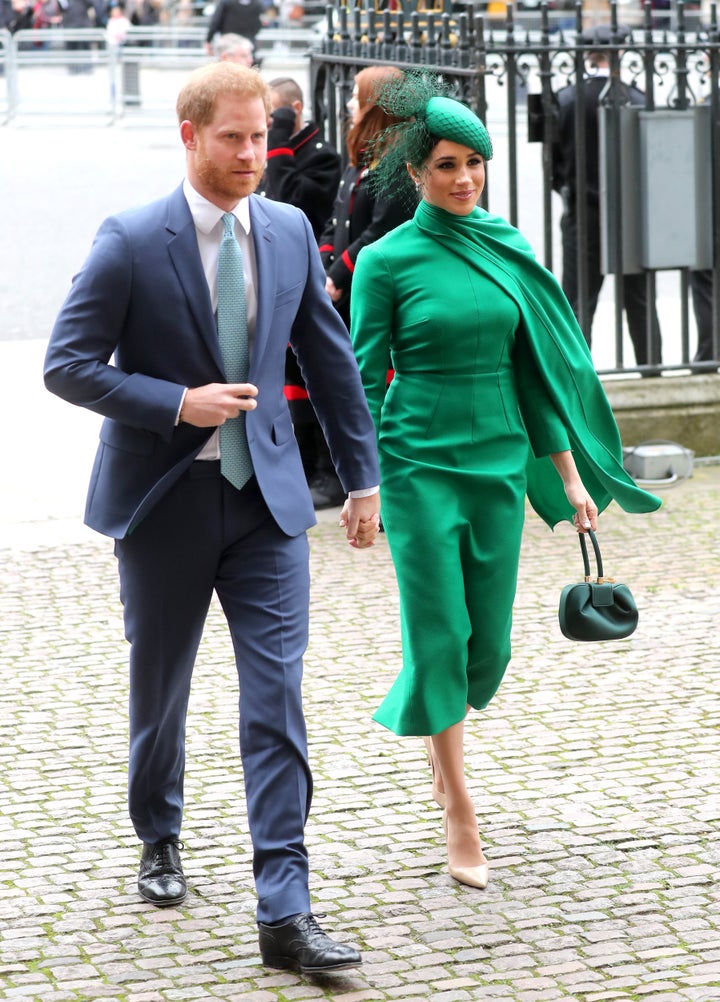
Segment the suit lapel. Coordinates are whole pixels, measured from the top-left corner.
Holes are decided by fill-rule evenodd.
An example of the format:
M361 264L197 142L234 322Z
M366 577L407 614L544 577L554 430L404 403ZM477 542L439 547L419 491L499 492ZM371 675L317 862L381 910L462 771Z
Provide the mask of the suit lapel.
M256 370L267 342L274 308L274 297L277 286L277 246L271 223L264 209L262 199L255 196L250 196L251 233L255 249L257 288L257 309L256 326L250 365L251 377Z
M198 248L194 223L181 186L169 197L166 228L169 234L168 251L189 307L201 336L220 372L224 372L210 296Z

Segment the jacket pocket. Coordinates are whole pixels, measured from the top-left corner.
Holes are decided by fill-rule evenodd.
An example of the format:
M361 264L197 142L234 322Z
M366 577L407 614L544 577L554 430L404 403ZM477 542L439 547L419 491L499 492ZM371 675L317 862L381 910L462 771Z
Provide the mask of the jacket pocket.
M289 412L287 410L277 415L273 421L271 435L272 433L272 440L275 445L281 445L288 441L294 434L293 427Z
M276 308L280 307L294 300L299 300L304 285L301 281L287 288L278 291L275 296L274 303Z

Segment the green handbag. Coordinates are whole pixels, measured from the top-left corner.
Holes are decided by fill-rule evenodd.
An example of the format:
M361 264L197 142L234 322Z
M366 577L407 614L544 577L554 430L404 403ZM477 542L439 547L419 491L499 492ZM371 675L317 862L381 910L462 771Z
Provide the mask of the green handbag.
M559 606L559 621L561 632L569 639L579 641L605 641L625 638L635 631L639 618L636 604L628 586L603 577L603 568L599 546L593 530L588 530L597 565L597 579L592 582L585 533L579 533L584 569L584 582L568 585L562 590Z

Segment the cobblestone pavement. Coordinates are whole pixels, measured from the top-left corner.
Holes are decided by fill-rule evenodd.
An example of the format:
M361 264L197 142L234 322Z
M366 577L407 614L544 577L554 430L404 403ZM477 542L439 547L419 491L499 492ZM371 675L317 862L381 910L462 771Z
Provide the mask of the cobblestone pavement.
M362 947L365 964L359 971L316 980L263 969L258 958L250 852L236 742L236 687L230 646L218 608L213 606L199 657L190 709L184 861L191 891L181 908L157 910L141 902L134 889L139 849L125 812L127 664L111 542L8 532L0 556L0 646L0 999L171 1002L205 999L294 1002L332 998L342 1002L500 1000L527 1002L630 1000L718 1002L720 995L717 774L720 466L696 466L692 479L664 492L664 509L652 516L627 516L614 507L600 521L606 572L630 582L641 609L640 629L626 642L575 645L560 636L555 608L561 586L579 576L579 549L569 525L552 533L529 512L524 542L514 633L514 657L504 684L489 710L468 719L468 771L492 876L486 892L459 886L446 873L440 813L430 797L430 777L420 740L396 738L369 720L399 666L398 603L385 538L371 552L354 552L341 541L335 511L326 512L311 536L314 589L305 692L316 792L308 831L314 904L331 932Z

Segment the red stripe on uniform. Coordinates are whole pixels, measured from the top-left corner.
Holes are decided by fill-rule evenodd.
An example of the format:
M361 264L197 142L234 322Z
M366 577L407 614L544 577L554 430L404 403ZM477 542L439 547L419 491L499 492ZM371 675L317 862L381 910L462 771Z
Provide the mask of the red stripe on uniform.
M302 400L309 399L307 391L304 388L292 385L285 385L284 390L284 395L287 400Z
M317 136L320 130L317 127L313 132L300 142L296 147L296 149L300 149L308 142L316 136Z
M294 156L294 150L290 148L277 148L272 150L267 151L267 158L283 155Z
M342 254L341 258L350 272L354 272L354 264L348 253L346 249Z

